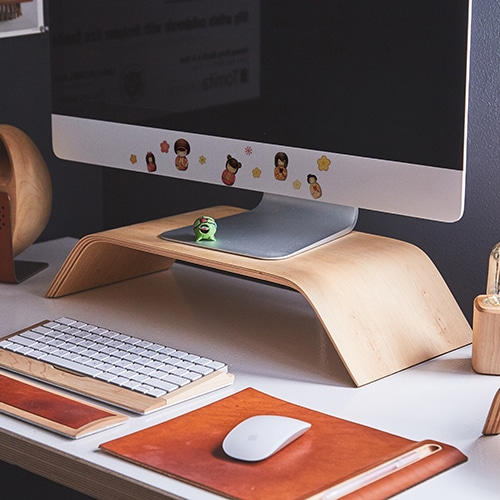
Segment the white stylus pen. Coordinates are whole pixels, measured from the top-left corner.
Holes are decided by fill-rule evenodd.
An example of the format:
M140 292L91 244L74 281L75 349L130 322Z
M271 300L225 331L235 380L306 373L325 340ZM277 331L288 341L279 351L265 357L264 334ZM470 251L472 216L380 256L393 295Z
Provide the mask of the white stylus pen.
M419 447L389 461L374 468L362 473L335 486L328 490L321 496L321 500L335 500L360 489L387 476L432 454L442 449L442 447L436 444L427 444Z

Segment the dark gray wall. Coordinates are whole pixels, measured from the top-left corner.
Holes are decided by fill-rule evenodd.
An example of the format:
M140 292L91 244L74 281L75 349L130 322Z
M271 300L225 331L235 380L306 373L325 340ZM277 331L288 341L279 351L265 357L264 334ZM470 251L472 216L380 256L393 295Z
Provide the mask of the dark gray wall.
M500 32L500 2L496 0L473 0L469 113L466 200L464 216L459 222L451 224L435 223L382 214L363 212L358 226L359 230L395 237L416 244L426 251L440 270L467 317L471 318L473 297L485 291L488 257L493 245L500 241Z
M82 166L77 169L67 162L63 162L55 158L51 146L50 117L51 104L50 91L49 38L48 34L35 34L18 37L0 38L0 123L16 126L28 134L41 151L48 165L53 183L53 207L51 219L42 237L47 240L65 235L77 236L102 229L102 188L101 171L96 167Z
M147 176L73 164L56 159L51 150L50 125L50 100L49 45L48 34L0 39L0 122L15 125L24 130L38 144L50 168L54 190L54 201L51 219L41 238L46 239L69 235L78 237L100 229L166 215L219 202L222 191L215 186L208 191L191 187L186 196L181 182L168 179L151 179ZM473 297L484 291L489 250L500 238L499 210L500 176L497 172L500 158L500 115L499 94L500 82L499 29L500 5L497 0L475 0L473 11L468 166L465 215L458 223L445 224L362 211L357 229L397 238L414 243L426 251L439 268L466 315L470 318ZM252 205L258 200L252 193L242 201L244 206ZM241 199L224 189L225 203Z

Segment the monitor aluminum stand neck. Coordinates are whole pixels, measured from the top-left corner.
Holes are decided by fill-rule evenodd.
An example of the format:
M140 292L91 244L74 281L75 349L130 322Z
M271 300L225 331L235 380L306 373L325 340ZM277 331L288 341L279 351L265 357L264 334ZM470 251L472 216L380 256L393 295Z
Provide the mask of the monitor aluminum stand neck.
M279 259L289 257L345 235L352 231L357 221L358 208L324 203L318 201L298 199L265 193L259 205L252 210L216 220L218 226L215 241L203 240L196 242L192 225L161 233L163 239L195 245L249 257L264 259ZM205 216L212 216L208 211Z

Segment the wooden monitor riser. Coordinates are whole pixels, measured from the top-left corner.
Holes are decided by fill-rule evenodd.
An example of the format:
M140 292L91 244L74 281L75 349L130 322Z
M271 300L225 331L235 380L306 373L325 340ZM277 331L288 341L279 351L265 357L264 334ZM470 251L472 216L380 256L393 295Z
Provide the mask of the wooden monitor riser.
M393 239L356 232L293 257L280 260L261 260L163 240L158 236L165 231L192 224L198 216L208 213L216 219L243 211L232 207L215 207L88 235L79 241L65 261L45 295L54 298L169 268L178 260L282 285L297 290L306 298L321 322L352 379L358 387L463 346L471 342L471 328L437 269L427 256L415 246Z

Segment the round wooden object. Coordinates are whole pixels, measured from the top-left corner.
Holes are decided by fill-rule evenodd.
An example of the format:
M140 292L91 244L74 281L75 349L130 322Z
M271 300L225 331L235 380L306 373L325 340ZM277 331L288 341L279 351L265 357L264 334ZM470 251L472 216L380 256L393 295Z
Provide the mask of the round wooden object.
M19 254L34 242L46 226L50 215L52 199L52 189L49 171L43 157L35 144L24 132L13 126L0 124L0 191L8 193L10 200L10 206L12 230L12 245L14 257Z

